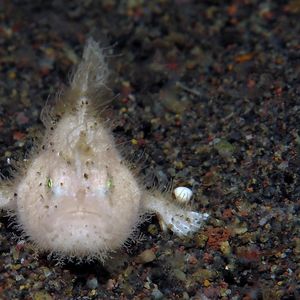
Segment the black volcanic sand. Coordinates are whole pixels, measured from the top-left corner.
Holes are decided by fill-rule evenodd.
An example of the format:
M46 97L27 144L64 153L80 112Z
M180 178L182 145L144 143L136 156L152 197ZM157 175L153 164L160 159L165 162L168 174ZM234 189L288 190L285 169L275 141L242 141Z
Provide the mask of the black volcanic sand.
M67 84L70 71L80 58L85 39L92 35L106 47L112 73L110 85L116 95L112 103L112 113L118 120L114 131L119 141L128 143L134 156L145 162L142 171L149 178L154 174L156 185L167 186L172 179L174 186L184 185L193 189L195 209L208 212L211 218L198 233L189 238L178 238L170 233L163 233L155 217L141 227L144 239L119 252L104 266L99 263L66 264L58 267L46 254L38 257L27 240L16 241L19 232L9 227L10 221L3 212L0 224L0 299L203 299L300 299L300 238L299 233L300 183L300 1L257 1L253 0L215 1L164 0L156 1L101 1L84 0L76 1L27 1L0 1L0 133L1 171L6 177L10 169L10 160L27 156L34 143L34 137L42 134L43 126L39 119L39 114L49 95L53 95Z

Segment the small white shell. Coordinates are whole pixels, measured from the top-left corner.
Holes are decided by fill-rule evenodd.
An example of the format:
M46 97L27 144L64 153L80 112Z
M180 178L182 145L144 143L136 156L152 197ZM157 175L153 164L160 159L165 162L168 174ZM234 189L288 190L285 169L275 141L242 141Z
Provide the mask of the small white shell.
M192 190L186 187L178 187L174 189L174 194L177 201L181 203L185 203L189 202L193 194Z

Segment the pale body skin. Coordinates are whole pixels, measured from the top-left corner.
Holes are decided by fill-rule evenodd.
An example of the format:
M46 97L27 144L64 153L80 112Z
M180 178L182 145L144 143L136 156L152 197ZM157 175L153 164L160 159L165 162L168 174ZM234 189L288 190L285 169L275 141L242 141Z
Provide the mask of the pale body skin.
M62 98L60 105L66 108L60 119L51 130L49 124L41 147L32 157L20 176L9 182L2 181L0 185L0 208L9 210L13 212L24 233L38 250L53 252L64 257L97 258L104 260L108 253L121 247L129 238L133 238L133 233L145 214L153 212L157 214L163 227L168 228L178 235L186 235L198 230L208 215L191 211L167 200L159 191L148 191L140 185L120 155L116 148L113 137L110 131L100 119L90 112L95 93L105 86L106 75L107 71L102 51L96 42L89 40L84 51L83 60L74 75L65 106Z

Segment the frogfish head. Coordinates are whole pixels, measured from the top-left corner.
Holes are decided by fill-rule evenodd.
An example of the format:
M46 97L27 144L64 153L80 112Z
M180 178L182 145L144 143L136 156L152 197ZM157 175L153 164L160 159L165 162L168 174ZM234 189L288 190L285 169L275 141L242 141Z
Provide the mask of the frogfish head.
M47 166L39 166L42 157L33 163L37 165L29 171L24 181L20 186L21 191L19 193L22 197L19 202L19 218L25 232L39 249L56 252L65 255L81 257L90 256L104 257L108 251L118 248L124 243L133 231L139 219L139 206L140 192L136 182L125 167L111 168L106 164L89 160L76 162L58 158L53 161L49 161ZM32 197L33 189L38 190Z

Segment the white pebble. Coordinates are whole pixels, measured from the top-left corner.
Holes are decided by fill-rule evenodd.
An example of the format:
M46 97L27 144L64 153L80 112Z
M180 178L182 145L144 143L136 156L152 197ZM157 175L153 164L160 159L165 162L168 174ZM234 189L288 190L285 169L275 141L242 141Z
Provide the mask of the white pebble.
M176 198L176 200L180 202L181 203L185 203L189 202L193 194L192 190L186 187L178 187L174 189L174 194Z

